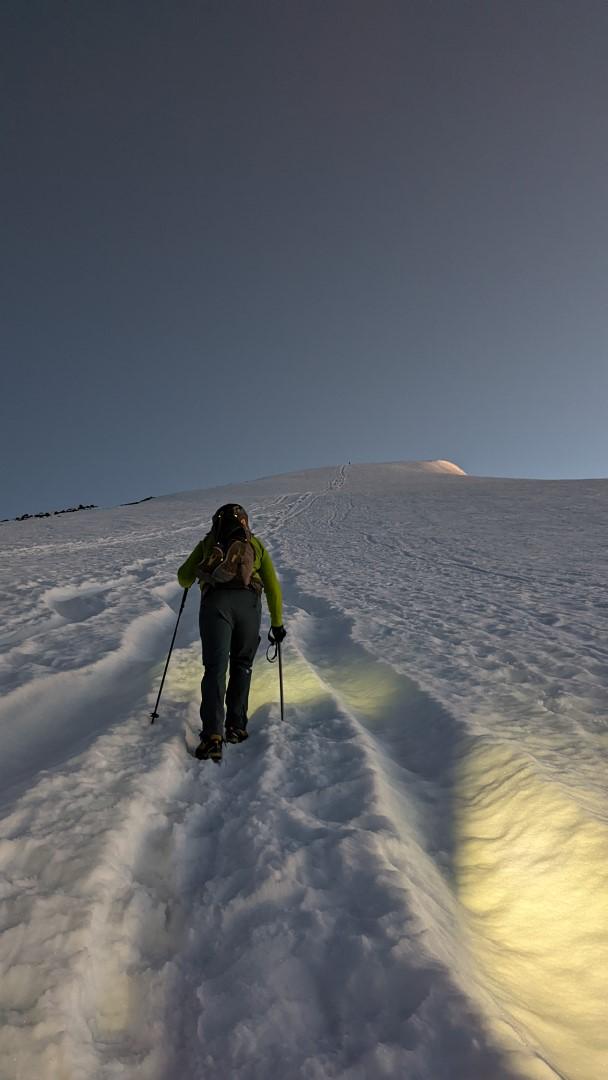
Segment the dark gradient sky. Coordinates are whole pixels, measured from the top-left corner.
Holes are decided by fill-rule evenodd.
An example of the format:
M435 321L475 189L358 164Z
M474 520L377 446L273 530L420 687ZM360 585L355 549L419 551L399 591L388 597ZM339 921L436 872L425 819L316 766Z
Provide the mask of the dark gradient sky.
M197 2L20 0L0 3L2 66L2 483L0 516L82 502L108 503L332 462L447 457L478 474L560 477L608 475L608 188L608 5L605 1L323 0L201 0Z

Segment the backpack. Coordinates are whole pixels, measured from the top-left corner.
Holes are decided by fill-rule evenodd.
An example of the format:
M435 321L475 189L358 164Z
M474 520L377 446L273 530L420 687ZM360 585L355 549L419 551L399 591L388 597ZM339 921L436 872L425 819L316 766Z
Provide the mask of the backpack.
M215 544L208 555L199 565L197 569L197 575L200 581L206 586L228 585L237 588L257 587L256 582L252 580L255 554L251 542L247 539L233 539L228 544L225 550L220 544Z
M254 570L255 551L252 545L247 513L240 504L230 503L220 507L213 516L212 529L209 535L213 541L213 545L209 553L198 566L197 575L204 590L210 587L219 586L239 588L252 588L261 593L262 585Z

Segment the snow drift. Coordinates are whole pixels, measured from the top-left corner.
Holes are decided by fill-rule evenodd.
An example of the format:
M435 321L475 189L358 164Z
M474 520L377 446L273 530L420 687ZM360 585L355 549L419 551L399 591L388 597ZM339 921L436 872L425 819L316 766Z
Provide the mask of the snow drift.
M437 1080L506 1080L517 1077L599 1080L606 1065L608 810L604 777L608 744L605 718L608 484L602 481L557 483L481 480L441 461L333 467L155 499L139 505L4 526L2 758L0 1009L0 1075L73 1080L266 1077ZM286 596L286 721L278 719L276 671L258 657L251 697L251 739L227 750L221 769L186 754L197 730L200 669L196 595L188 599L156 727L148 721L180 599L174 570L207 528L213 509L228 498L242 501L277 563Z

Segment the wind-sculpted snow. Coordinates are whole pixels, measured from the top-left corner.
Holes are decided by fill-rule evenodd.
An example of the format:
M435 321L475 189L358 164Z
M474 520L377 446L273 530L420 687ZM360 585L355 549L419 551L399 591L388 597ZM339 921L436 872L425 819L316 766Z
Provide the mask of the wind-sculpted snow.
M481 481L441 462L329 468L77 516L5 525L4 625L0 853L0 1077L155 1080L296 1079L513 1080L517 1077L601 1080L608 1060L605 1013L608 996L608 850L606 672L608 483ZM231 497L245 503L283 578L289 634L285 647L286 720L279 721L277 670L258 657L251 696L251 739L227 750L221 768L193 759L201 671L195 595L188 598L156 726L148 722L181 596L174 570L205 530L216 506Z

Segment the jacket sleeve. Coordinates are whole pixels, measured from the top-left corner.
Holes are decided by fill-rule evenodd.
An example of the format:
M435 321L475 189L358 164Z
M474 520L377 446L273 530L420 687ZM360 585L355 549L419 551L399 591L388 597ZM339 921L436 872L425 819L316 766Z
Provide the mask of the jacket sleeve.
M193 585L196 579L196 569L198 565L202 560L204 556L204 542L200 541L186 560L179 568L177 572L178 582L182 588L188 588Z
M262 550L262 555L259 573L264 589L268 605L272 626L278 626L282 625L282 593L280 584L278 579L270 556L264 547L261 544Z

